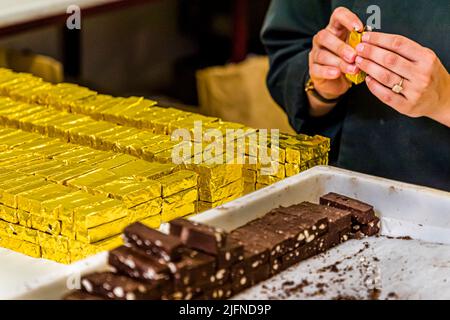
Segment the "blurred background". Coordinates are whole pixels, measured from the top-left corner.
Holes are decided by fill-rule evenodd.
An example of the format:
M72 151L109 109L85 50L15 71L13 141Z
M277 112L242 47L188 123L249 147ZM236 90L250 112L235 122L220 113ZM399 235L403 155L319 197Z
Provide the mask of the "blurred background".
M156 99L162 104L196 111L200 113L222 117L226 120L242 122L256 127L279 128L286 132L291 130L282 111L270 98L264 84L268 65L259 35L270 0L126 0L122 1L94 0L0 0L0 66L6 66L17 71L31 72L54 82L65 81L74 82L100 92L120 96L138 95ZM78 4L81 9L81 30L70 30L65 26L68 15L65 10L69 4ZM262 109L273 115L259 120Z

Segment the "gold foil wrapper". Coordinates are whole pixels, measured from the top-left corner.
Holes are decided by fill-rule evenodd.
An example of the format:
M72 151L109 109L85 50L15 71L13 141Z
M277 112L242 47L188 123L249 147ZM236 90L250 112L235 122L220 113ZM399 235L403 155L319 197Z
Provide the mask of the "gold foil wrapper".
M279 179L281 179L285 178L285 168L284 164L281 164L277 162L272 162L268 164L258 164L258 170L256 171L258 176L262 175L263 173L267 173L268 175L273 176Z
M162 194L163 198L171 196L180 192L197 186L197 174L192 171L183 170L175 172L169 175L164 176L158 179L159 183L161 183L162 189Z
M0 234L2 234L11 238L22 240L32 243L37 244L39 243L38 238L38 231L16 224L8 223L4 221L0 221Z
M154 215L156 216L151 216L143 219L139 221L141 223L147 226L148 227L156 229L160 227L162 221L161 219L161 215Z
M245 195L253 192L256 191L256 182L254 183L249 183L245 182L244 184L244 188L243 193Z
M285 166L286 176L289 177L293 176L299 173L300 173L300 166L297 164L290 163L286 163Z
M104 161L100 162L96 165L97 168L102 169L106 169L108 170L116 168L136 160L136 158L132 156L124 154L118 154L120 155L115 155L112 157Z
M17 212L17 210L3 205L0 205L0 219L13 224L18 224L19 222Z
M196 212L197 206L196 208L196 203L188 203L190 204L185 204L167 211L162 210L161 217L161 221L163 222L167 222L172 220L192 214Z
M79 257L74 260L79 260L90 255L96 254L100 252L110 250L119 246L123 244L123 241L121 235L117 235L102 240L94 243L87 244L83 242L76 240L69 240L69 246L72 259L74 262L73 255L75 254ZM79 254L84 252L84 255Z
M91 193L96 194L95 189L107 183L116 179L118 177L112 172L107 170L101 169L96 170L80 176L67 181L67 185L73 188L76 188Z
M32 217L31 213L21 210L17 210L17 214L19 222L20 225L28 228L32 228ZM34 229L36 229L35 227Z
M226 203L236 199L240 197L242 195L240 194L235 194L221 200L215 202L199 201L198 204L198 212L202 212L208 210L222 205Z
M243 166L235 164L227 164L223 165L219 165L219 168L221 168L221 174L216 174L212 175L202 174L199 175L199 185L203 187L203 188L207 188L213 191L218 189L232 182L242 178L242 171Z
M120 178L107 183L97 188L96 190L107 196L122 201L128 209L158 197L161 197L161 182L151 180L143 181L138 181L132 178L128 178Z
M268 184L266 184L256 183L256 187L255 185L256 190L259 190L268 186Z
M43 232L38 232L38 237L40 246L43 247L51 249L57 249L61 252L69 252L69 238L65 236L61 235L53 235Z
M126 216L117 220L84 230L77 230L76 235L76 240L83 242L90 243L94 243L103 240L112 236L120 234L125 228L129 223L129 217Z
M352 48L356 48L357 45L362 42L362 40L363 32L353 31L349 34L349 36L347 42ZM356 85L363 83L365 81L366 73L362 71L360 71L360 72L354 75L350 74L346 74L346 78Z
M62 221L61 224L61 235L71 240L75 240L76 238L76 231L75 226L71 223L66 222Z
M266 185L270 185L280 181L284 178L275 177L277 176L265 175L258 175L257 179L257 183Z
M52 198L57 198L62 197L73 191L68 188L63 186L50 184L39 188L36 188L27 192L22 192L17 195L17 207L22 210L27 211L31 213L39 213L42 209L42 203Z
M243 170L242 172L244 181L247 185L247 183L256 183L257 175L257 171L244 169Z
M95 202L104 200L104 197L96 197L80 191L70 193L65 196L58 198L49 199L41 203L41 210L38 215L42 216L57 219L70 224L73 224L74 220L74 210L77 208L81 208L85 206L90 205Z
M59 235L61 231L61 221L54 219L50 219L48 218L30 214L31 216L31 228L44 232L54 235Z
M181 205L196 202L198 198L198 191L196 187L190 189L182 191L170 196L163 199L162 210L162 212L167 212L171 210L175 209Z
M6 248L14 251L22 253L35 258L40 258L41 256L41 248L39 245L22 240L14 238L13 238L0 234L0 247Z
M163 203L163 199L161 198L156 198L151 200L129 209L130 222L136 222L151 216L160 215L162 208Z
M204 188L200 185L199 192L199 198L201 201L212 202L216 202L220 200L224 199L230 196L238 194L238 195L242 195L243 190L244 186L244 181L242 178L218 189L213 191L208 188Z
M85 175L95 170L93 167L86 165L82 165L74 167L72 166L68 166L55 168L55 172L47 177L47 180L53 182L64 185L67 185L68 181Z
M41 257L45 259L51 260L62 264L69 264L72 262L70 254L67 252L62 252L57 249L58 248L53 248L41 247Z
M74 223L78 229L84 230L94 228L98 226L107 224L127 216L128 212L124 206L122 202L112 199L108 199L101 202L99 201L74 209Z

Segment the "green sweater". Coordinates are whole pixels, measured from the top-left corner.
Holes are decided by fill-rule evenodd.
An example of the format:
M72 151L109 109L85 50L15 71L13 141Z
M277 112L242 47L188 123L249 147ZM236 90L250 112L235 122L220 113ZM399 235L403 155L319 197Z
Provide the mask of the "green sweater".
M308 113L309 106L304 89L304 84L308 75L308 54L311 48L313 36L327 25L332 11L339 6L347 7L358 15L365 25L369 16L366 12L369 5L378 5L381 10L381 29L376 31L403 35L435 51L448 71L450 63L450 4L449 0L364 0L360 1L342 0L272 0L262 32L262 39L270 58L271 66L267 81L269 89L273 97L286 112L294 129L298 132L309 134L321 134L332 138L332 164L352 170L450 191L450 128L427 118L410 118L401 114L381 102L372 95L365 84L353 87L330 113L323 117L313 119Z

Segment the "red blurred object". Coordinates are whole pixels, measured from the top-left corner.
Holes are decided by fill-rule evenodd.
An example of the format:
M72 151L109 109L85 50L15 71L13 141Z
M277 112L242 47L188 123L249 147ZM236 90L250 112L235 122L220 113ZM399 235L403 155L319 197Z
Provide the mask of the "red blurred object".
M246 59L248 49L248 23L247 19L248 15L248 0L234 0L234 12L233 39L232 44L233 42L231 62L240 62Z

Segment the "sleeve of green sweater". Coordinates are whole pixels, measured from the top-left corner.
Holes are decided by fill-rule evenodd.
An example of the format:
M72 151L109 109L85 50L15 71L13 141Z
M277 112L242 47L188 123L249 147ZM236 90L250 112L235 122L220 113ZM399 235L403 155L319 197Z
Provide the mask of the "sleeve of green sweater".
M328 115L318 118L309 117L309 105L304 88L305 83L309 73L308 66L308 55L311 49L313 36L327 25L331 14L331 0L272 0L261 34L262 40L270 59L270 69L267 80L267 84L273 98L285 111L293 128L298 132L309 134L320 134L330 137L336 149L343 115L342 101Z

